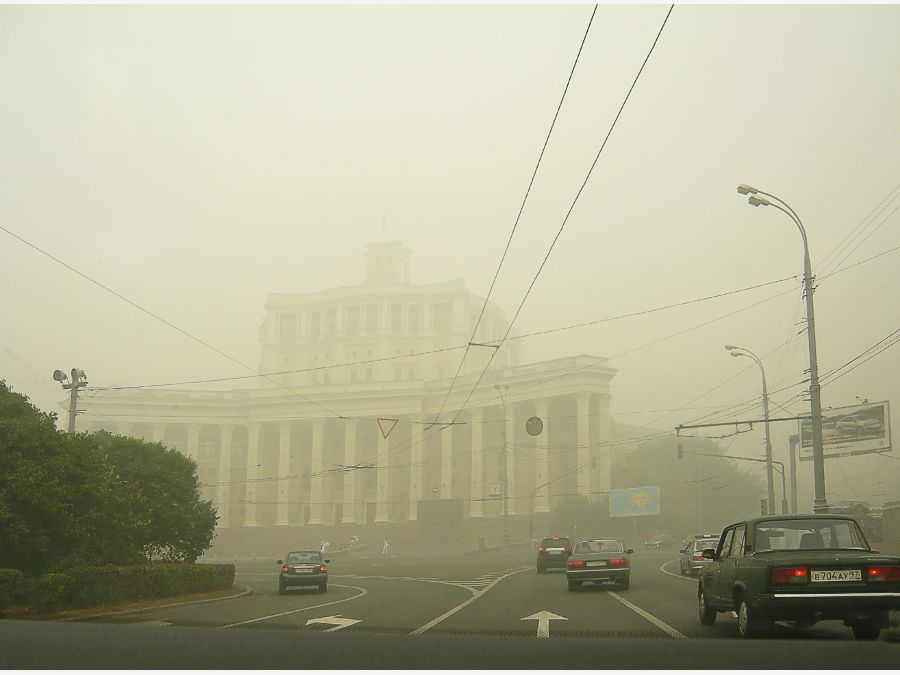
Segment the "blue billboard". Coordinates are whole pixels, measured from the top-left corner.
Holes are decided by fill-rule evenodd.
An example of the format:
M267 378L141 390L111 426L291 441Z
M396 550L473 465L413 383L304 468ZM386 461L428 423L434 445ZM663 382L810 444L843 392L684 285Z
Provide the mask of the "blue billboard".
M646 516L660 514L660 501L659 486L643 487L613 490L610 495L609 505L611 517Z

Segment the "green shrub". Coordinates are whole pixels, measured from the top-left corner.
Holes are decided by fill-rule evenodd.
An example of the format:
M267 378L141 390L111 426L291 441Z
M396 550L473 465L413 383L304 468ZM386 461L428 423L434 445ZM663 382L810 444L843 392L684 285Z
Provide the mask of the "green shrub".
M17 600L21 596L23 585L23 575L21 571L13 569L2 568L0 571L0 611Z
M230 588L234 581L234 565L216 564L164 563L151 563L137 566L86 566L46 575L31 580L26 593L31 604L41 611L50 611L59 609L92 607L129 601L163 598Z

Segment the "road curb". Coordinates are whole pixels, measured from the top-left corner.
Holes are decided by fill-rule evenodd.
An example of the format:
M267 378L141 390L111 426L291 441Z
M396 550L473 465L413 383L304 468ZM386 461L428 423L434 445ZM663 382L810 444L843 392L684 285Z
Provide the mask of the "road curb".
M252 589L248 588L244 588L241 592L231 595L212 598L208 598L186 601L175 602L138 608L107 611L88 615L83 615L68 617L59 614L42 617L65 622L68 621L74 621L98 618L106 616L121 615L134 613L177 606L183 606L206 603L239 598L252 594Z

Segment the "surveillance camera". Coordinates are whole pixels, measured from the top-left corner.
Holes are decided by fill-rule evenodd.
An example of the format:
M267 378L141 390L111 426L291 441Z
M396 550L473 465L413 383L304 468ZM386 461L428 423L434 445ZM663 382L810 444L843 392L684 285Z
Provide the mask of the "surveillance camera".
M61 383L66 381L68 379L65 373L58 369L53 372L53 379Z

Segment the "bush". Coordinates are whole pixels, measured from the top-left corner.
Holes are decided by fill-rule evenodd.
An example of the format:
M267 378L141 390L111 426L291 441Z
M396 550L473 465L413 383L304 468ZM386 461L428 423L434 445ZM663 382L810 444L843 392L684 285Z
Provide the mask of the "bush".
M59 609L92 607L128 601L163 598L230 588L234 580L234 565L218 564L153 563L137 566L113 566L79 567L33 579L28 586L27 601L41 611L50 611Z
M0 568L0 611L1 611L18 599L22 593L23 583L23 572L13 569Z

